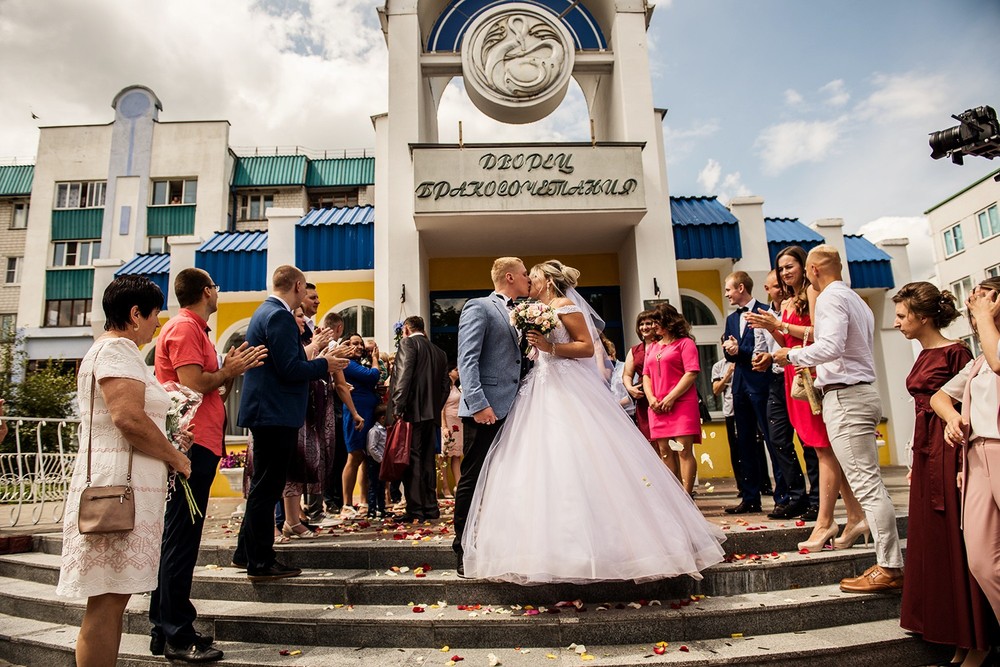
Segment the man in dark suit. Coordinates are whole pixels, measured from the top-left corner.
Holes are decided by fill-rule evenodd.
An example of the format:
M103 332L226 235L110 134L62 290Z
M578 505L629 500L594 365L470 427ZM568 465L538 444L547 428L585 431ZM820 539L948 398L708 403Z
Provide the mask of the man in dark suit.
M403 335L396 358L391 402L395 417L413 424L409 464L402 479L406 501L405 521L437 519L440 515L436 495L436 433L439 427L442 412L449 392L450 382L447 372L447 358L445 352L429 341L426 335L423 317L411 316L403 321Z
M767 311L767 306L752 297L753 281L746 272L738 271L727 276L725 283L725 296L738 309L728 316L722 340L725 358L735 364L732 386L732 391L737 434L737 446L742 478L740 504L725 509L728 514L741 514L761 511L761 476L757 443L758 430L764 434L765 444L768 437L767 406L770 384L770 368L754 370L751 363L757 354L769 352L763 329L754 329L747 324L744 313Z
M307 360L293 313L301 304L306 294L306 281L302 272L294 266L284 265L276 269L272 278L273 292L252 315L245 340L252 346L265 345L269 355L263 365L246 372L237 425L250 429L253 436L253 472L234 562L247 564L248 579L255 581L297 576L302 570L277 563L273 547L274 510L286 481L287 463L297 444L298 432L305 420L309 381L327 377L328 373L345 368L349 360L336 355L346 353L339 348L324 352L314 360Z

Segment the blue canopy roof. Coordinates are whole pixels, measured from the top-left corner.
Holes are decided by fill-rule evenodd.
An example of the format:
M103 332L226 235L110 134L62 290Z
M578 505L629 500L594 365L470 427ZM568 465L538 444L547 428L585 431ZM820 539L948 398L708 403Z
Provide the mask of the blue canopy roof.
M713 196L711 197L670 197L671 216L675 246L675 255L677 260L721 258L741 259L742 253L738 219Z

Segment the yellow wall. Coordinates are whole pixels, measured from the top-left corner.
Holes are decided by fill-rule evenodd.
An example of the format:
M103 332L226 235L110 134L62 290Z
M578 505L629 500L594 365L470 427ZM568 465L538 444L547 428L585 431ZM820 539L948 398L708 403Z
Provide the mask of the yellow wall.
M492 289L490 273L495 257L442 258L430 259L428 263L429 288L432 291L485 290ZM600 254L598 255L571 255L558 257L560 261L581 271L580 286L610 286L619 284L619 272L617 254ZM523 256L522 260L529 269L535 264L553 258L549 256Z
M698 292L714 303L723 314L727 311L723 303L723 288L722 277L718 271L712 270L699 270L697 271L679 271L677 274L678 286L683 289L687 289Z

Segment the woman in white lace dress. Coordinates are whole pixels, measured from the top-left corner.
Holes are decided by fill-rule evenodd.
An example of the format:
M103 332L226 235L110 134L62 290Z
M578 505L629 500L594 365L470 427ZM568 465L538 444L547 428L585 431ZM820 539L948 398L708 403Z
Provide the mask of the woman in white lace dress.
M190 475L191 461L168 441L165 434L165 421L170 399L144 361L138 346L148 344L159 326L158 316L164 297L159 287L143 276L121 276L106 288L103 299L107 333L98 338L82 361L79 371L77 397L81 417L80 446L66 504L61 571L56 593L62 596L88 599L76 647L76 660L79 667L115 665L121 636L123 612L131 595L156 589L168 471L171 466L185 476ZM131 479L135 504L135 526L131 532L81 535L78 529L80 495L86 484L88 438L92 438L92 486L124 485L127 473L130 446L134 448ZM93 406L91 414L92 381L96 379Z
M603 323L574 289L580 272L552 260L531 268L531 296L549 304L558 314L561 324L546 337L530 331L526 338L539 352L533 369L525 378L513 406L486 459L474 495L463 540L465 575L528 584L555 582L584 583L597 580L652 580L685 574L701 579L700 571L722 560L724 534L704 517L617 402L603 374L606 367L594 344Z

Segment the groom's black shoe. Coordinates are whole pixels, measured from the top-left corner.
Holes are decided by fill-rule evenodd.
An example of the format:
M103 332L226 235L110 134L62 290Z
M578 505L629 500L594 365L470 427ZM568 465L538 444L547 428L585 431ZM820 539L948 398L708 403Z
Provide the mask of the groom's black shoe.
M784 520L794 518L803 515L808 509L806 500L796 503L792 503L781 505L777 505L772 512L767 515L769 519Z
M464 559L462 554L456 554L457 561L456 566L457 575L462 578L465 578L464 567Z
M748 502L744 500L736 506L725 508L725 513L730 514L736 514L761 513L761 506L759 503L755 504Z

